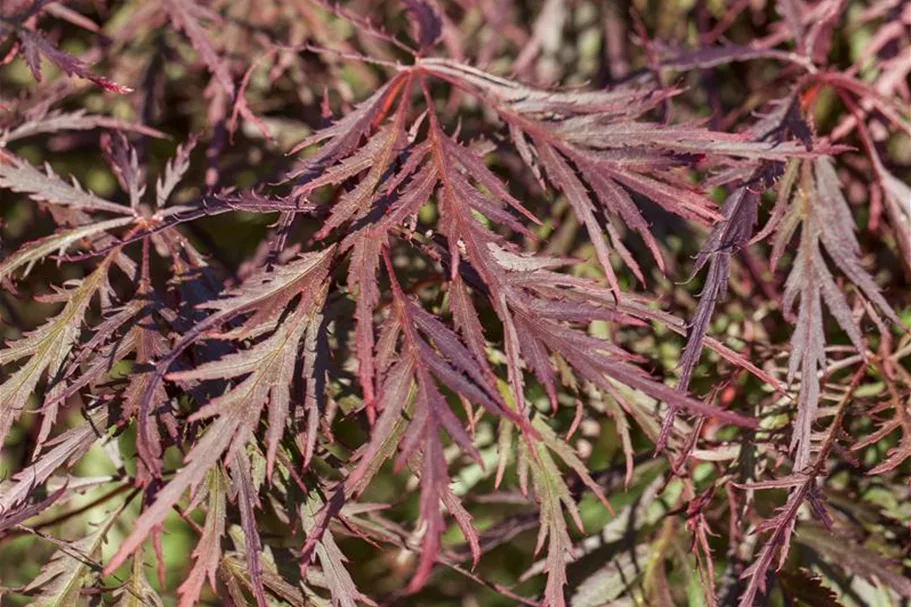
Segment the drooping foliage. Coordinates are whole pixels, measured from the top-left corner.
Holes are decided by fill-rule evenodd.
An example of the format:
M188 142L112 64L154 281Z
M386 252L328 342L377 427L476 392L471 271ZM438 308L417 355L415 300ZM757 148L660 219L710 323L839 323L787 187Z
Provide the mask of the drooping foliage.
M19 604L234 605L525 604L546 607L613 605L895 604L908 599L911 431L911 341L907 321L911 252L909 70L911 9L895 1L663 2L663 13L647 2L362 0L337 5L319 0L113 2L20 0L0 6L0 338L0 465L0 556L40 558L35 572L17 566L0 588Z

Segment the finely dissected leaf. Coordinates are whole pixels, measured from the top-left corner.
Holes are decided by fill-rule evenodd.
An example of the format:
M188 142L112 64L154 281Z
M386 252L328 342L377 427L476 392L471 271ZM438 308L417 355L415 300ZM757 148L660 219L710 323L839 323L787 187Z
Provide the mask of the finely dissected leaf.
M111 572L139 547L154 527L158 526L170 510L181 498L185 491L201 483L207 471L212 469L230 449L239 449L251 438L252 432L259 420L259 408L247 409L244 398L250 398L258 383L264 376L260 374L253 376L228 395L216 401L218 417L185 458L186 464L172 480L158 493L152 506L146 510L136 523L130 535L122 545L118 553L106 568ZM275 373L275 369L267 368L265 373Z
M853 397L862 377L863 369L855 373L847 390L836 406L836 414L822 440L812 465L783 479L755 484L756 488L776 488L787 486L790 490L787 502L770 518L762 520L756 527L756 532L771 532L762 547L753 559L752 564L741 573L740 578L749 578L749 583L740 596L738 606L745 607L753 605L758 595L766 593L767 575L777 553L778 557L778 569L782 568L788 555L799 512L805 501L809 502L812 512L825 523L828 531L832 531L832 524L824 505L824 499L817 481L840 434L847 404Z
M761 191L780 171L781 164L770 161L771 156L766 156L764 161L744 178L736 180L738 184L727 198L722 210L724 220L715 226L697 256L692 275L696 274L708 263L709 269L696 311L687 326L687 344L682 354L677 388L683 393L688 389L692 373L699 359L713 313L717 304L726 297L732 258L749 244L757 220ZM796 91L773 103L771 111L749 129L760 139L768 139L771 147L785 153L782 159L790 159L780 184L780 192L767 227L753 240L762 240L777 223L796 174L797 161L794 157L805 155L793 149L800 143L786 141L785 137L790 133L799 138L809 156L821 153L820 146L815 142L810 128L796 110ZM678 408L672 404L656 443L657 452L664 448ZM706 143L714 148L716 142ZM707 49L710 56L714 49Z
M227 61L220 57L213 47L204 29L200 23L200 19L208 19L218 21L216 13L201 5L187 0L166 0L163 6L176 26L183 31L196 51L212 73L216 80L230 98L235 94L234 84Z
M333 206L331 213L317 235L318 238L325 237L335 228L349 221L358 219L369 211L377 189L389 163L399 150L405 135L403 128L404 112L398 112L396 122L386 126L369 139L366 144L344 162L337 171L330 169L324 174L303 186L299 186L295 191L298 196L306 196L312 189L327 183L335 183L367 170L366 176L350 191L341 196Z
M281 323L271 337L250 349L226 356L220 360L204 364L192 370L170 374L167 378L177 381L221 379L249 375L246 379L225 394L215 399L194 413L193 419L203 419L242 407L249 407L257 414L249 419L258 421L260 408L268 401L269 407L269 431L267 441L267 474L271 476L279 440L288 418L290 402L290 390L300 342L313 319L311 306L319 307L321 296L313 300L303 302L290 318ZM255 428L250 427L243 430L244 436L237 439L239 446Z
M0 482L0 511L9 512L27 500L37 486L46 481L62 466L74 464L87 452L98 438L99 429L106 428L109 420L107 409L102 407L92 413L84 423L65 432L56 438L54 446L29 466L24 468L11 478Z
M911 580L897 570L897 564L877 552L833 534L829 530L809 524L801 527L801 532L797 536L797 541L831 559L850 575L858 575L868 580L878 579L905 599L911 598Z
M556 406L556 388L547 353L548 348L565 356L592 381L603 382L608 375L655 395L671 393L640 375L633 367L607 365L608 358L595 354L583 358L563 351L578 352L583 341L587 350L601 349L601 344L561 327L531 326L530 320L546 308L507 286L510 263L494 236L477 222L473 212L516 231L526 233L520 223L500 209L503 205L532 217L473 152L442 132L435 112L430 112L429 156L423 143L401 151L406 157L399 171L390 162L392 151L404 137L404 95L390 123L367 130L368 124L378 124L401 90L409 91L413 76L398 75L392 82L344 119L303 143L300 147L327 139L331 142L294 172L297 196L306 196L319 186L357 179L354 186L333 205L319 236L323 237L343 222L362 216L381 201L375 192L380 175L391 174L395 185L409 180L397 199L394 194L379 228L366 229L346 238L344 247L354 247L348 287L358 291L356 340L360 375L369 421L375 417L375 371L372 317L378 295L375 271L387 231L416 212L439 184L441 227L448 241L450 278L456 280L461 258L468 260L488 287L507 336L506 349L510 379L516 400L522 402L522 358L542 383ZM639 114L629 108L633 100L657 103L664 97L635 91L579 94L573 97L523 88L472 69L435 60L422 60L421 68L452 81L460 80L492 96L507 123L523 132L554 183L567 194L592 235L615 292L620 288L612 273L587 188L592 188L599 203L641 233L659 261L658 247L625 187L640 191L690 217L716 217L705 205L705 199L688 188L678 189L679 181L659 181L646 173L649 166L665 168L689 162L688 156L710 139L707 132L691 126L669 133L629 120ZM631 164L605 150L612 138L627 147L632 133L652 138L650 144L662 149L652 155L644 148L631 154ZM741 157L785 157L770 145L752 145L741 136L728 138L731 148L742 144ZM459 323L477 359L483 337L464 320ZM615 226L608 229L618 254L637 269ZM566 317L569 308L548 301L549 312ZM720 418L749 425L742 417L711 409ZM592 320L594 308L574 311L579 320ZM599 129L605 138L597 145L587 132ZM556 113L561 119L551 123L538 122L543 116ZM687 400L689 408L706 408L705 404ZM672 147L688 148L675 158ZM353 144L362 138L367 142L359 150ZM383 192L391 194L396 186L389 186ZM588 183L583 185L577 170ZM426 158L431 163L419 168Z
M252 327L265 326L283 312L288 303L297 297L303 295L305 301L312 301L321 288L335 249L331 247L322 251L302 255L297 259L285 265L277 266L270 271L262 271L249 278L243 288L228 292L226 296L201 305L205 309L215 311L207 319L205 323L200 323L190 335L196 336L203 333L242 314L250 314L243 324L243 329L232 331L224 336L242 335Z
M379 300L379 287L376 276L381 258L381 251L385 244L385 237L369 234L362 238L358 238L353 247L348 277L348 290L357 292L357 299L355 315L356 326L355 331L355 347L359 362L358 373L368 415L375 416L375 398L374 319L374 309Z
M437 386L437 380L461 396L478 403L497 415L510 416L493 389L486 386L486 377L470 353L448 328L405 297L394 276L392 266L386 257L387 270L392 278L397 322L382 343L394 348L396 335L401 335L403 344L402 360L389 371L392 401L379 400L383 406L370 443L351 482L358 483L367 473L364 457L379 455L395 428L411 384L415 384L414 415L402 439L397 468L414 459L420 463L413 466L421 477L420 519L424 529L421 558L409 586L415 592L426 583L440 548L440 537L445 528L441 507L445 504L469 542L475 562L480 555L476 534L472 527L470 515L452 495L440 434L443 429L466 452L477 458L477 451ZM432 349L425 337L430 339L437 350ZM389 354L381 349L384 358Z
M530 446L520 442L519 453L520 484L527 486L529 470L535 497L540 507L540 522L536 550L537 554L547 541L548 545L546 564L547 580L543 604L549 607L563 607L566 603L564 597L564 587L567 583L566 572L566 565L573 557L573 547L564 516L567 512L581 532L583 527L576 504L566 485L562 475L548 448L543 445Z
M410 358L396 364L386 373L380 393L382 397L377 408L382 412L373 428L373 436L358 455L358 464L346 480L346 487L351 494L357 496L363 492L384 461L393 456L407 426L401 414L411 402L414 394L413 382L414 364Z
M536 417L532 424L541 437L532 452L526 443L520 444L518 465L520 485L526 489L528 483L527 474L531 471L535 498L541 506L541 522L536 553L540 551L549 537L548 554L541 569L534 568L525 574L548 572L547 588L545 592L545 605L564 605L563 587L566 583L566 564L576 558L576 551L567 532L563 511L565 507L579 530L583 530L576 503L569 490L556 463L555 456L574 471L584 483L608 509L612 511L603 490L592 478L586 466L565 442L555 434L543 417ZM501 446L508 451L512 451L512 444L510 439Z
M888 401L872 410L871 414L889 408L893 408L893 417L883 421L875 431L852 446L852 450L859 450L875 444L898 429L902 433L898 443L887 451L887 457L868 472L871 475L878 475L896 469L911 456L911 399L903 402L897 398L893 401Z
M113 140L105 134L102 138L102 146L123 189L129 193L130 206L123 206L103 199L85 190L74 179L70 185L58 177L47 165L43 173L24 160L10 157L7 163L0 162L0 187L25 194L35 201L48 204L52 213L68 213L68 222L77 226L29 243L0 263L0 280L4 280L13 272L24 265L26 275L37 262L55 252L62 254L77 243L89 243L102 250L115 246L115 241L107 233L134 223L148 227L164 218L164 214L156 220L149 220L141 216L139 206L145 191L144 176L138 165L137 151L128 144L122 134ZM192 138L188 145L180 147L177 154L166 167L164 181L158 181L158 207L162 206L188 167L188 155L192 148ZM94 212L115 213L128 217L99 220L87 215ZM129 274L133 271L126 265L132 263L126 256L117 256L117 264ZM178 216L179 209L169 209L171 215Z
M320 427L320 417L325 405L325 392L327 380L326 356L324 339L326 329L323 315L319 310L315 310L308 324L303 340L301 368L301 377L305 383L302 413L306 417L303 443L301 447L303 454L303 468L307 469L313 457ZM272 420L273 412L270 408L269 436L267 442L270 445L278 443L283 422L277 415L281 412L276 409Z
M133 564L129 579L125 585L115 592L120 596L114 607L163 607L164 603L159 595L151 586L147 580L143 566L143 559L138 553L133 559Z
M13 127L0 128L0 142L7 143L38 135L72 130L77 131L103 128L121 131L131 131L145 135L161 138L165 136L162 132L144 125L133 123L103 115L91 114L84 110L76 110L71 112L53 111L43 115L32 117Z
M39 502L32 504L20 504L13 508L6 508L0 509L0 538L4 537L9 531L21 523L39 514L53 505L68 492L65 485Z
M176 153L168 162L165 168L164 174L159 176L156 185L156 204L157 208L161 208L165 206L169 198L186 173L189 168L190 162L190 156L198 141L198 137L192 135L188 140L179 146Z
M700 352L707 325L717 302L726 296L731 257L745 245L750 237L757 219L758 195L753 184L740 186L730 195L722 210L726 220L714 229L701 249L694 266L693 273L699 272L706 263L710 264L709 273L700 298L700 304L688 333L696 338L688 337L687 345L681 358L681 369L678 384L682 390L686 389Z
M657 246L638 210L629 198L625 188L644 195L673 213L699 221L722 219L705 198L666 169L685 165L706 157L722 165L732 157L781 160L805 153L799 144L750 141L749 136L712 132L699 127L658 125L637 121L642 114L662 103L671 93L625 89L609 91L566 93L538 90L442 59L423 59L421 63L425 69L461 86L475 90L493 106L509 127L523 159L538 176L542 167L552 183L567 196L577 216L588 231L612 288L618 290L601 233L601 225L593 214L594 201L642 235L660 265L662 261ZM621 242L619 232L606 216L605 228L621 258L641 277L638 266Z
M520 326L523 334L539 341L553 351L559 353L580 375L608 392L615 391L615 381L655 398L699 414L714 417L725 422L748 428L755 426L755 422L748 417L701 402L684 395L665 385L648 378L642 371L623 360L623 354L615 351L605 342L548 320L543 322L540 317L534 320L530 316L521 319Z
M542 443L566 465L574 471L583 482L608 509L612 510L602 489L592 478L586 465L581 461L576 453L561 439L555 433L542 417L538 417L533 421L533 426L540 434Z
M340 607L356 607L361 602L371 605L376 604L359 592L346 567L347 559L338 547L331 532L327 530L321 534L321 538L315 547L315 554L318 559L332 598L332 605ZM315 525L315 516L323 504L314 491L310 496L306 503L301 506L301 515L304 532L310 533Z
M295 607L307 607L314 605L321 607L330 607L331 603L313 592L304 585L304 593L295 585L288 583L277 573L273 570L266 570L264 574L264 583L270 593L282 601L286 602ZM219 576L227 587L228 594L234 604L247 604L249 600L245 592L251 590L250 580L244 560L238 554L229 554L222 559L219 565Z
M732 255L745 246L752 234L757 218L759 196L753 185L742 185L729 196L722 209L725 219L714 228L699 253L693 271L694 276L708 262L709 270L694 317L687 328L687 344L681 356L680 372L677 382L677 389L685 393L688 389L692 373L699 359L708 326L717 303L726 297ZM663 424L656 446L657 451L664 449L677 409L676 405L671 405Z
M123 191L128 193L131 210L135 213L140 212L139 205L145 193L145 172L140 168L138 154L135 148L130 145L125 136L121 132L113 136L107 133L103 133L100 139L100 144L104 157Z
M548 173L550 178L566 195L576 214L588 231L602 266L607 274L608 281L614 291L619 292L620 288L612 268L608 250L603 241L600 227L594 215L593 207L583 185L566 162L548 145L542 142L537 145L539 156Z
M463 202L472 198L459 186L460 174L447 171L441 142L445 141L433 118L431 123L435 156L439 172L446 174L442 189L442 215L452 218L442 226L449 240L453 269L461 255L458 244L463 244L468 258L491 293L491 302L504 325L506 336L506 352L511 383L515 401L523 402L520 363L522 357L545 387L552 402L556 406L554 379L546 353L548 349L559 353L584 377L602 386L611 378L641 390L656 398L673 393L670 389L647 378L635 368L622 362L629 356L618 348L563 325L561 321L599 317L600 310L573 301L564 303L565 291L557 291L555 283L580 289L579 300L592 288L590 284L581 285L554 273L543 270L508 271L511 264L502 253L495 253L504 248L497 236L484 228L470 215ZM712 408L712 414L730 422L750 426L751 422L738 415ZM708 406L677 394L671 400L685 399L687 408L695 410Z
M825 369L826 363L822 305L823 301L858 351L865 352L864 340L844 295L836 284L822 253L823 248L836 265L857 288L862 296L872 303L893 322L900 322L872 279L863 269L858 255L859 247L853 233L854 224L830 160L824 157L803 164L795 197L780 224L773 249L773 261L778 259L797 227L801 227L800 244L782 296L782 308L786 317L793 318L793 306L799 296L800 304L791 341L792 351L788 369L789 382L800 369L801 377L797 416L791 444L795 459L795 469L800 470L810 462L812 425L816 415L820 391L817 371Z
M135 352L134 369L141 371L131 375L123 394L122 415L126 421L135 415L137 428L136 445L137 453L142 467L153 476L159 476L162 449L156 417L152 415L148 408L142 406L141 400L152 379L152 374L143 371L168 350L168 345L156 324L156 306L154 301L149 303L142 301L152 297L147 279L141 282L137 295L143 306L131 320L133 324L123 341L134 346ZM156 402L163 402L167 400L167 396L162 386L153 392ZM141 470L136 474L144 480L148 480ZM116 352L109 358L117 358Z
M0 350L0 366L28 357L27 361L0 386L0 443L5 438L10 428L25 408L28 399L45 373L53 377L59 372L79 336L83 319L94 295L98 292L107 289L108 272L113 256L108 256L95 271L83 280L69 295L67 304L60 313L42 326Z
M25 22L48 3L37 1L30 6L22 6L19 13L7 14L6 11L0 12L0 32L10 32L17 36L21 48L18 49L36 80L40 81L42 76L40 69L40 60L42 56L55 65L69 76L77 76L89 80L105 90L121 94L132 92L131 88L118 84L91 72L84 62L54 47L41 33L26 27Z
M100 568L98 560L103 542L111 528L117 521L123 509L122 507L112 514L95 530L80 540L60 543L58 549L41 571L25 588L25 592L37 591L33 605L44 607L70 607L88 604L88 599L82 592L89 576L93 573L97 573Z
M225 531L226 511L226 492L224 472L217 466L208 472L207 495L207 512L202 534L193 552L194 564L189 574L177 591L180 598L179 607L191 607L197 603L204 584L207 580L212 589L216 589L216 576L222 556L220 543Z
M240 512L241 526L244 539L244 545L251 588L258 607L267 607L261 559L262 543L256 524L255 508L259 507L259 500L252 476L250 460L243 448L232 452L228 467L231 476L232 490Z
M401 76L392 79L380 88L369 98L358 105L356 109L329 127L321 130L296 145L289 153L293 154L308 147L329 140L322 147L318 153L302 162L288 176L296 179L300 185L304 185L314 178L314 172L335 159L342 158L352 153L357 147L362 137L366 136L375 120L384 113L399 92L405 81Z
M199 325L211 328L217 324L212 318L223 321L260 306L246 324L255 326L254 320L259 319L268 324L291 301L300 296L296 309L279 325L270 336L250 349L232 354L188 371L171 373L169 380L182 382L247 376L243 380L195 412L191 419L198 420L217 417L185 459L186 464L157 495L154 504L144 512L108 568L112 571L133 552L187 490L198 485L223 456L230 458L251 439L259 423L261 410L269 402L270 424L285 426L299 344L315 311L321 306L324 297L328 255L318 254L305 257L288 265L277 267L273 273L258 276L250 281L250 292L221 299L206 306L217 311ZM270 476L280 433L271 429L268 442L268 467Z
M104 234L110 230L126 226L134 222L134 217L121 217L77 227L33 242L9 256L0 265L0 280L5 280L15 271L24 266L26 275L30 271L34 264L51 254L64 252L76 243L88 238L93 238Z

